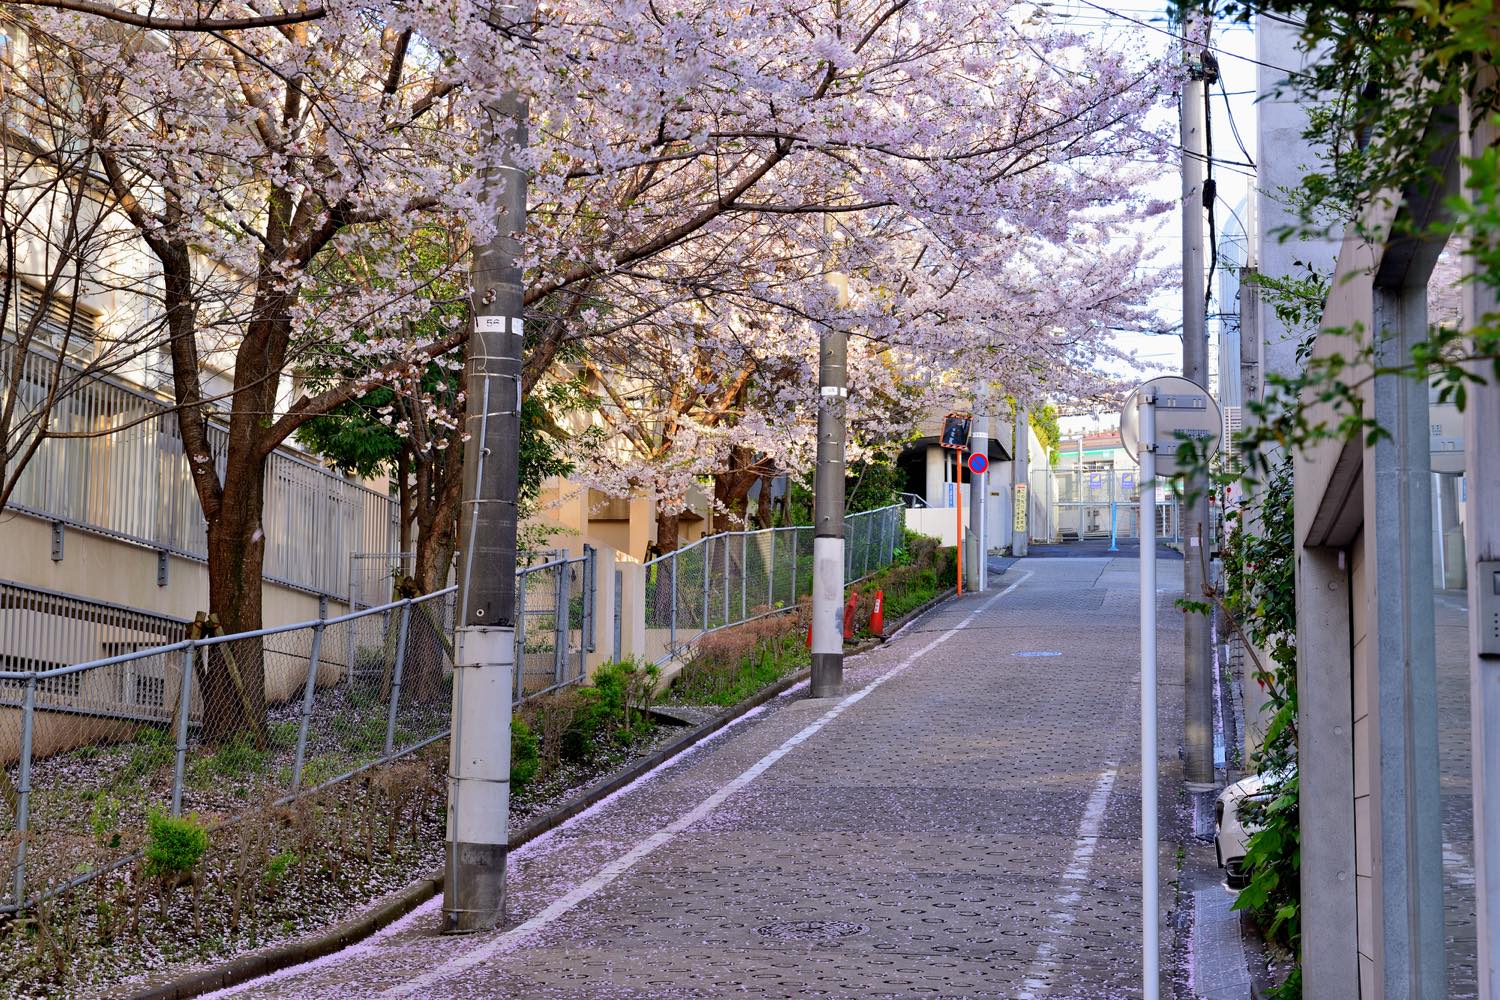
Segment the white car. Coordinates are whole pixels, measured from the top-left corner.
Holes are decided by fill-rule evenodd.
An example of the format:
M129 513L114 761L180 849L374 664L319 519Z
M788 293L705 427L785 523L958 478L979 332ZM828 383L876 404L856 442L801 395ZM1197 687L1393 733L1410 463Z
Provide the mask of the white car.
M1258 829L1241 814L1241 806L1249 802L1269 800L1264 791L1269 776L1251 775L1227 787L1217 798L1215 808L1215 845L1219 867L1226 869L1226 883L1232 889L1243 889L1249 881L1243 867L1249 839Z

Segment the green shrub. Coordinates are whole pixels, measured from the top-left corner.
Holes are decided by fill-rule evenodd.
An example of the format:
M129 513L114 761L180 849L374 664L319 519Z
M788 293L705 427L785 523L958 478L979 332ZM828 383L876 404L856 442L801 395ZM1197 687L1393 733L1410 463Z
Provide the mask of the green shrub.
M173 817L158 807L153 807L147 815L147 841L145 849L145 873L152 877L163 877L188 873L194 869L208 848L209 842L208 832L195 816Z
M267 868L263 876L263 881L269 886L274 886L284 880L291 866L300 860L299 855L287 849L271 857L268 862Z
M588 684L579 690L580 705L563 746L570 756L585 757L592 753L598 741L628 745L650 730L649 712L660 671L654 664L644 664L632 659L608 663L598 668Z
M523 719L513 717L511 721L511 750L510 779L512 791L518 791L534 780L539 770L541 762L538 738Z

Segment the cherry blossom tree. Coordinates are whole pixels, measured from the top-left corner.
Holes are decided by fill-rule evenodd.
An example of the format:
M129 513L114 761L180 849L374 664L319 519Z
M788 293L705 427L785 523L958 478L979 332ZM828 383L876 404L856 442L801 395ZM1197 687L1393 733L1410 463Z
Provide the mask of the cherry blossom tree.
M78 100L58 113L93 144L106 185L160 269L178 415L209 533L210 606L228 630L260 626L265 459L300 425L382 383L410 375L465 339L464 320L437 334L412 335L432 263L411 260L410 236L424 225L454 226L473 244L493 229L478 184L501 154L476 142L476 110L500 92L521 91L532 107L527 272L528 337L523 389L662 351L685 328L715 374L750 371L726 421L689 406L669 454L622 457L600 480L654 488L669 500L702 467L678 460L713 430L726 461L736 447L788 469L807 461L817 331L840 322L855 335L851 383L869 426L896 428L918 394L948 392L969 366L994 376L1014 396L1089 391L1109 327L1139 307L1149 283L1134 276L1141 248L1107 249L1158 207L1142 199L1136 182L1170 151L1148 117L1172 82L1160 67L1037 22L1030 4L973 0L762 0L730 5L711 0L562 0L540 6L533 24L498 24L490 5L461 0L294 5L162 0L142 10L93 0L26 0L26 25L74 52ZM363 370L288 400L287 377L328 351L353 352ZM209 448L206 361L232 371L222 475ZM715 392L694 386L693 364L672 363L648 380L668 402L681 385L701 402ZM328 285L326 261L354 256L374 262L379 280ZM823 280L834 267L851 279L851 306L837 310ZM466 262L460 248L441 272L458 278Z

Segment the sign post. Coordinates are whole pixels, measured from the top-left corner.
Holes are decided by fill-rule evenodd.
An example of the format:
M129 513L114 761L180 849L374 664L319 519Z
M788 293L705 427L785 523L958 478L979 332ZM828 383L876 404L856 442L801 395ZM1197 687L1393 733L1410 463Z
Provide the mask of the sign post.
M1185 441L1201 442L1203 455L1210 456L1217 450L1222 424L1217 404L1200 385L1178 377L1163 377L1143 383L1129 397L1120 415L1123 447L1140 464L1139 507L1140 652L1141 660L1141 805L1143 1000L1159 1000L1159 912L1157 753L1156 516L1157 480L1180 474L1179 453ZM1158 442L1164 438L1176 442L1166 450L1159 450Z
M961 595L963 591L963 552L962 483L963 457L969 440L971 419L967 414L948 413L945 417L942 435L939 443L942 448L954 451L954 466L955 478L954 485L957 531L956 542L957 568L956 593Z
M963 595L963 562L964 542L963 519L963 473L963 450L959 449L954 454L956 514L956 595Z
M1157 695L1155 513L1156 477L1156 398L1149 386L1139 394L1140 441L1139 462L1141 469L1139 578L1140 582L1141 714L1141 769L1143 981L1143 1000L1158 1000L1159 982L1158 900L1157 761Z

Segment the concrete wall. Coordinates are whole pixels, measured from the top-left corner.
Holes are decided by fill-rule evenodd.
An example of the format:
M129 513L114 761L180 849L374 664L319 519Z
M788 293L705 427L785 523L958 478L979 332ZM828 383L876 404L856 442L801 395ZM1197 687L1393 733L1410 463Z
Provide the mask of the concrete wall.
M208 608L207 564L169 555L167 585L157 586L158 551L74 528L64 527L63 559L52 560L52 522L9 511L0 518L0 577L25 585L55 590L186 619ZM319 597L272 582L264 585L264 621L268 626L315 619L318 615ZM340 602L330 602L329 615L343 613L347 608Z

